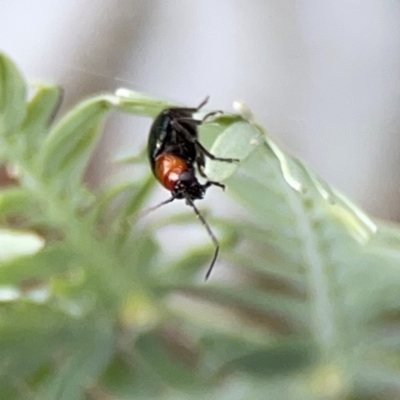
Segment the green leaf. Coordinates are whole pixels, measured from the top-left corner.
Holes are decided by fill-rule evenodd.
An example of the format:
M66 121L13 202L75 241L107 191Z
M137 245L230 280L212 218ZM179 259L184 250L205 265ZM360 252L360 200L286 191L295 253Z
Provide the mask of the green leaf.
M52 130L49 136L45 140L41 154L42 173L45 179L55 179L57 176L57 181L60 186L65 186L66 182L68 186L76 186L80 181L81 177L93 151L99 137L99 128L101 123L108 112L114 105L115 99L111 96L104 95L95 97L87 100L81 103L70 111Z
M69 248L63 244L54 243L47 246L43 249L34 254L27 256L15 258L0 263L0 282L2 285L15 284L19 284L31 280L41 280L48 279L67 270L68 266L72 265L77 259L76 255L72 253L70 248Z
M0 222L15 227L27 226L47 237L45 246L39 235L13 229L0 231L0 280L3 295L9 284L20 295L13 301L0 302L0 398L32 398L33 392L41 399L98 397L179 399L323 399L336 400L358 396L399 398L400 337L397 333L400 319L400 226L374 220L299 160L282 150L242 105L238 115L223 114L202 125L200 138L207 147L213 134L220 134L211 150L217 156L241 159L239 163L206 162L209 179L226 181L228 191L243 207L228 218L210 220L220 230L221 256L227 270L233 264L235 274L214 275L206 285L198 277L202 265L207 266L212 250L211 244L193 248L172 262L165 259L156 237L159 226L179 221L183 236L187 222L186 216L170 217L143 230L135 217L150 195L153 182L150 177L131 185L119 185L96 197L80 180L100 134L98 128L111 108L153 117L163 109L179 103L140 93L118 90L115 95L102 95L80 103L53 127L51 122L59 100L59 88L42 85L26 107L24 81L8 58L0 55L0 153L20 174L19 186L0 190ZM25 290L32 281L44 284L48 294L42 304ZM200 118L207 112L202 109L195 117ZM142 163L142 155L134 159Z
M35 305L24 301L13 304L0 307L0 318L1 322L0 331L0 367L8 379L17 382L19 378L25 377L35 369L44 363L50 360L56 350L62 350L68 337L68 319L66 315L56 311L45 305Z
M134 363L127 355L127 351L119 353L109 365L103 377L103 383L109 392L113 393L114 397L120 399L130 399L134 396L135 399L154 399L159 398L160 393L164 386L162 379L139 357L134 357Z
M137 187L135 193L128 198L121 210L119 217L126 220L139 211L143 206L145 201L149 195L151 190L154 188L155 181L152 176L147 176L141 183L136 185Z
M273 375L288 374L300 369L309 368L317 358L317 352L315 346L311 343L303 340L283 339L265 349L258 348L253 351L229 361L223 368L238 370L256 376L263 378Z
M228 126L223 132L215 141L210 151L214 156L225 158L233 158L238 159L242 162L249 157L262 142L262 136L259 130L253 125L245 121L238 121L240 122L235 122ZM212 181L223 181L230 177L235 172L239 165L239 163L232 163L217 161L207 160L205 171L208 178Z
M62 95L62 89L57 86L48 86L40 85L33 98L29 102L26 117L21 127L21 134L24 136L27 153L28 156L34 155L37 150L42 146L44 140L48 133L51 124L60 103Z
M0 54L0 135L8 134L18 126L22 121L26 112L25 100L26 96L26 87L24 79L12 61L8 57L1 53Z
M37 204L34 203L34 200L28 191L18 186L12 187L7 187L0 190L0 216L3 217L11 216L16 214L23 215L28 211L29 212L35 210L37 213Z
M114 196L118 194L122 194L125 195L122 202L117 207L113 207L113 223L118 233L115 239L122 246L128 238L128 236L132 230L132 227L138 219L140 214L139 213L142 209L146 200L154 186L154 178L148 175L146 178L139 183L131 184L124 184L116 186L106 193L105 196ZM105 208L106 202L102 208ZM125 194L121 192L125 190Z
M199 271L203 268L203 275L204 277L207 270L207 263L210 263L213 253L213 249L209 246L202 249L197 248L193 250L188 250L183 257L180 258L165 266L159 267L155 274L161 277L164 283L179 284L183 284L194 279L195 277L198 278Z
M117 107L122 110L127 111L131 113L153 117L157 115L164 109L170 107L179 106L180 104L174 101L165 99L147 94L122 88L116 90L115 95L118 99Z
M394 393L399 393L400 389L400 382L398 368L394 368L386 367L378 363L364 362L355 378L356 387L355 390L362 396L376 396L376 398L393 398ZM386 397L382 397L383 394Z
M163 381L170 386L180 388L184 388L193 385L201 379L191 367L185 364L184 361L179 358L179 352L175 353L167 348L158 334L154 333L148 333L140 336L135 343L135 348L139 355L156 374L160 376Z
M249 263L248 259L252 258L252 270L258 273L266 272L284 282L299 282L309 298L309 307L300 312L289 305L287 310L295 310L294 315L283 313L288 322L295 322L297 316L306 321L311 333L318 344L322 360L328 360L333 365L339 363L341 373L346 375L362 368L362 363L357 363L352 357L354 348L368 337L372 327L377 324L384 325L390 315L397 320L400 310L400 302L397 295L400 289L400 276L398 267L400 258L399 228L383 226L370 218L360 209L338 191L332 188L302 163L281 150L269 137L256 150L229 181L229 191L244 205L248 215L247 222L242 220L235 225L231 222L226 222L231 229L242 233L245 250L238 257L231 255L234 262ZM280 314L284 303L290 299L291 293L281 292L279 299L258 303L259 291L253 287L252 300L243 284L236 290L216 284L215 293L204 293L203 297L209 300L223 301L231 306L236 302L241 307L245 305L250 310L256 308L267 310L272 304ZM222 150L230 145L228 137L219 143ZM298 332L302 323L293 325ZM262 282L255 282L260 290ZM203 290L196 289L195 296ZM257 364L251 356L250 362Z
M159 253L159 247L154 238L146 233L144 232L133 231L131 236L125 241L122 247L120 247L121 259L124 260L123 266L125 270L126 277L133 280L142 281L146 282L153 266L154 257Z
M298 328L305 326L309 323L307 306L298 299L294 299L279 293L266 293L260 290L256 290L255 288L242 286L241 290L232 286L227 286L221 285L182 288L184 293L189 293L204 299L212 300L217 303L230 307L233 310L244 311L248 311L249 315L256 313L260 315L264 314L267 318L272 316L272 320L278 319L283 325L290 324L297 325Z
M7 399L10 400L27 400L29 399L28 394L27 395L28 390L24 392L21 388L17 388L15 384L4 379L0 378L0 394L1 398Z
M66 361L62 367L49 379L39 392L36 398L39 400L52 400L57 399L61 400L80 399L84 399L84 392L93 385L98 377L105 369L112 355L114 348L114 341L113 330L108 321L103 320L93 321L92 325L86 324L81 335L77 340L75 347L68 356Z

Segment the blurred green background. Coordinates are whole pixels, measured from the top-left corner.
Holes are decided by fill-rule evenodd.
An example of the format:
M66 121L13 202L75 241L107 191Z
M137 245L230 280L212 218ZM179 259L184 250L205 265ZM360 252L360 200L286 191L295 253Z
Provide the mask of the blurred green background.
M363 400L400 398L399 361L399 228L393 221L399 220L398 194L400 59L400 6L397 0L368 1L346 0L273 1L191 1L102 0L95 3L7 0L1 4L0 25L0 105L0 398L9 399L302 399ZM227 185L225 193L213 187L198 205L221 243L221 253L209 282L203 281L214 248L191 209L178 201L139 220L137 213L169 197L151 175L144 151L149 125L159 110L172 104L197 105L208 94L212 96L207 111L221 109L226 113L201 127L200 140L217 155L241 158L240 165L207 163L207 174ZM238 100L231 115L232 100L245 99L255 116ZM62 96L61 109L53 119Z
M196 222L190 212L162 216L142 224L137 218L152 191L154 180L147 169L133 181L118 182L101 190L88 187L82 179L109 114L123 111L141 115L153 116L171 102L136 92L101 94L84 100L51 123L61 95L59 87L40 85L27 103L27 85L12 61L3 54L0 59L0 139L4 178L0 196L1 229L0 234L0 340L0 397L10 399L194 399L198 398L233 399L393 399L399 395L399 266L400 228L371 218L297 159L287 154L269 137L242 103L237 105L238 115L224 114L202 127L203 136L218 135L211 149L216 155L240 158L240 164L209 164L209 178L226 182L239 214L226 218L206 214L222 243L222 253L215 270L225 263L225 272L215 274L204 284L204 274L212 253L211 244L185 246L185 227ZM167 226L178 225L183 254L167 256L165 245L156 238L160 230ZM129 161L140 167L146 161L140 153Z

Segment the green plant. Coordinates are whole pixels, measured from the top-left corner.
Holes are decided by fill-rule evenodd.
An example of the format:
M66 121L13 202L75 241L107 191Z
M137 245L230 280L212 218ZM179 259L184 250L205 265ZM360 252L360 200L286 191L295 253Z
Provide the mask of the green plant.
M207 171L212 179L227 180L229 191L243 207L243 219L210 219L222 238L223 255L236 279L203 281L204 266L210 256L210 245L192 249L168 263L154 235L154 226L140 227L133 220L153 188L153 178L147 175L133 183L120 183L101 192L90 191L81 180L100 133L101 124L111 110L123 110L152 117L171 102L127 91L93 97L77 105L55 124L50 123L61 93L57 87L41 85L27 102L26 83L8 57L0 56L0 160L17 172L16 183L0 189L0 397L10 399L245 399L349 399L396 398L400 396L400 300L400 227L372 220L341 194L325 183L301 162L282 151L242 107L243 115L224 115L205 125L202 134L219 133L212 150L217 155L242 158L240 165L210 163ZM185 229L189 214L158 222L159 227L173 222Z

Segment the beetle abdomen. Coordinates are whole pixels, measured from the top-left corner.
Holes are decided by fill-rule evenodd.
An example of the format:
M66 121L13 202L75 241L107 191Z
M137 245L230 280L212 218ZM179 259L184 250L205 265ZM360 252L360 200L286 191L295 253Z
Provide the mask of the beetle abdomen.
M155 163L155 176L164 187L172 192L174 190L175 186L179 179L181 173L189 169L185 161L181 158L175 155L167 153L162 153L156 158Z

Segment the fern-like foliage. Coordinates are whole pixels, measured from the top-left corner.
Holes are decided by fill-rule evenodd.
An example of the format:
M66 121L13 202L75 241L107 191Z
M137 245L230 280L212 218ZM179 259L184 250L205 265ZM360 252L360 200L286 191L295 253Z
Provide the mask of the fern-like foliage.
M101 125L110 112L119 110L152 117L172 102L125 90L93 97L82 102L55 123L51 122L61 95L58 87L40 85L27 101L26 83L12 62L4 55L0 55L0 160L17 174L13 184L0 188L0 397L6 399L219 399L392 399L400 397L400 269L400 228L371 219L341 194L329 186L300 161L283 152L244 109L241 115L222 115L202 128L202 134L220 133L211 150L217 155L241 158L240 165L209 163L206 170L212 180L226 180L231 195L243 206L241 217L211 220L221 233L222 253L234 278L202 281L210 253L210 246L197 248L168 263L152 229L136 226L134 216L141 210L153 186L153 178L147 175L138 183L121 183L98 194L88 189L81 180L101 132ZM188 219L180 216L168 222L182 224L182 232Z

